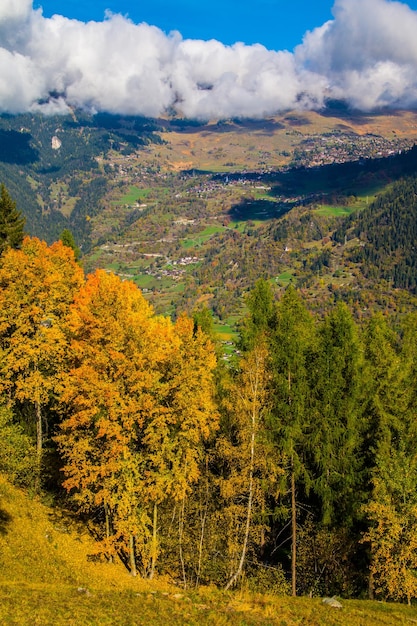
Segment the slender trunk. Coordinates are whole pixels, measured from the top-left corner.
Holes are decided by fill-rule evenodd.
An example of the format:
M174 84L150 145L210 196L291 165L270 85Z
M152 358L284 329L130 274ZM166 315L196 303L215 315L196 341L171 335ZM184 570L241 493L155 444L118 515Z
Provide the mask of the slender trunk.
M157 556L157 504L155 501L153 511L153 531L152 538L151 561L151 568L149 576L150 579L153 579L155 571L156 562Z
M369 574L368 589L368 599L370 600L374 600L374 579L372 569Z
M130 572L132 576L136 577L137 575L136 560L135 554L134 537L132 533L129 538L129 552L130 568Z
M202 557L204 541L205 531L205 527L207 515L208 505L209 490L208 475L208 461L206 455L206 491L205 496L204 511L202 515L201 524L201 529L199 545L198 560L198 564L196 580L196 587L198 587L201 572L202 562Z
M36 437L37 443L36 447L38 458L40 458L42 454L43 441L42 424L41 402L38 399L35 403L36 409Z
M296 565L297 547L296 543L297 539L296 514L296 490L295 479L294 456L294 451L292 451L291 456L291 531L292 541L291 558L291 562L292 596L296 596ZM288 402L291 406L291 387L292 385L291 370L289 367L288 372Z
M111 523L109 506L108 505L106 501L104 504L105 517L106 539L109 544L109 540L111 535ZM113 557L111 553L110 553L108 557L109 562L113 562Z
M185 507L185 495L183 498L182 505L179 516L179 553L182 570L183 577L184 589L188 588L187 587L187 582L186 575L184 558L183 553L183 531L184 527Z
M39 401L35 401L36 415L36 451L37 455L36 472L34 483L34 488L36 493L40 493L41 487L42 460L42 449L43 445L42 436L42 420L41 405Z
M291 560L292 566L292 596L296 596L296 567L297 547L296 543L297 539L296 514L296 499L295 480L294 463L292 458L291 479L291 500L292 522L292 556Z
M252 514L253 495L254 487L253 482L254 468L255 446L256 421L257 413L256 403L257 397L257 385L258 381L256 376L254 388L254 398L252 406L251 423L250 459L249 474L248 504L247 508L246 523L244 539L240 561L236 571L227 584L225 589L228 590L231 586L235 585L242 573L247 550Z
M260 532L261 533L260 540L260 552L261 558L263 557L266 543L265 530L265 526L264 522L266 515L265 505L263 501L262 503L261 516L262 522L262 526Z

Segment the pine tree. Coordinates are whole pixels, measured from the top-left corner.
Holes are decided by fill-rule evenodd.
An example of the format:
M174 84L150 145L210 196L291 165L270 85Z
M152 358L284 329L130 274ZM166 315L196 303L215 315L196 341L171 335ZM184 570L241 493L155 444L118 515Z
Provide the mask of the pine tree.
M74 237L72 233L69 229L64 229L60 236L60 241L67 247L71 248L74 253L74 257L76 261L79 261L81 257L81 252L75 241Z
M326 526L337 521L347 526L354 520L356 508L360 507L361 471L361 433L362 429L361 412L362 399L361 389L363 373L363 356L357 330L351 314L346 305L341 303L325 318L319 330L317 350L309 367L312 392L311 418L308 430L308 441L313 467L313 488L321 503L321 519Z
M313 320L294 288L290 286L286 291L278 304L271 345L272 372L272 381L274 389L274 398L270 424L271 432L279 455L286 457L288 461L288 472L289 490L291 497L290 507L291 515L291 534L292 594L296 596L296 556L297 534L297 487L302 485L305 491L309 490L311 480L306 462L306 434L311 416L309 411L311 400L308 366L314 340Z
M15 203L10 196L4 184L1 184L0 189L0 255L8 248L19 248L23 242L24 234L25 219L17 209Z
M241 346L243 350L251 350L256 343L258 338L262 336L268 336L274 325L275 315L275 305L272 290L269 283L263 279L259 279L256 283L246 299L246 303L249 313L247 317L243 322L240 329L241 339Z
M390 327L387 320L382 314L378 313L371 318L364 332L364 354L365 358L363 378L363 412L365 429L364 434L364 457L369 479L376 464L375 459L379 449L390 445L391 439L401 431L401 418L405 397L403 393L405 372L402 365L402 361L399 351L400 347L397 335Z

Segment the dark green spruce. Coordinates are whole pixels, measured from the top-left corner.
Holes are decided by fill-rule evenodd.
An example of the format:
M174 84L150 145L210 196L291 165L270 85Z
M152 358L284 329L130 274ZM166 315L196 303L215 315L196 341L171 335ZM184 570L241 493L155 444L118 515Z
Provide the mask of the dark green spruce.
M0 253L9 248L19 248L23 240L24 236L25 219L20 211L16 207L16 203L11 197L4 184L1 184L0 189Z

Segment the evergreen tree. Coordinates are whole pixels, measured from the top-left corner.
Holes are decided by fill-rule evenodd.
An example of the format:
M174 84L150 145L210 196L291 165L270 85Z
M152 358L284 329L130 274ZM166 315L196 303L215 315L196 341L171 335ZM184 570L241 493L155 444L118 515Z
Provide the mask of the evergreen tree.
M406 397L403 392L405 371L403 367L398 336L390 327L387 320L383 315L378 313L370 319L364 334L365 362L363 381L363 410L365 431L364 436L364 457L368 474L369 482L376 464L375 458L381 448L389 449L392 437L400 434L402 427L402 415L405 407Z
M25 218L22 216L21 212L17 210L15 203L10 196L4 184L1 184L0 189L0 254L4 252L7 248L19 248L23 241L24 235Z
M321 501L321 518L326 526L335 522L348 526L355 516L355 509L360 506L360 491L361 465L360 461L361 433L360 409L362 400L361 389L363 363L362 352L357 329L347 305L340 303L325 319L319 330L317 353L310 366L310 379L313 392L311 417L308 439L314 475L314 491Z
M74 257L76 261L79 261L81 257L81 252L75 241L74 237L72 233L69 229L64 229L60 236L60 240L63 244L63 245L72 249L74 253Z
M274 325L275 313L275 306L273 294L270 284L265 279L259 279L249 294L246 300L246 304L248 308L249 314L242 324L240 329L241 339L241 346L243 350L251 350L257 342L261 336L267 336Z
M288 460L289 491L291 495L291 525L292 549L291 553L292 573L292 593L296 596L296 552L297 530L297 485L302 485L305 491L309 491L310 479L306 459L306 436L307 426L311 417L309 413L310 396L309 375L308 369L314 338L313 320L294 288L289 286L278 305L272 341L272 376L274 388L274 402L271 419L271 432L280 455L284 455Z

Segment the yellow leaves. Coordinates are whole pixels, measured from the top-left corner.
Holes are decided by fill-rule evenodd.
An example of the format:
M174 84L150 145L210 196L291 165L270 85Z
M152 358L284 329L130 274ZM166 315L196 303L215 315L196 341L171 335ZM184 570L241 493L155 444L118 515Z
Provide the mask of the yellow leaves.
M2 387L7 389L14 400L28 401L37 404L36 418L37 422L38 450L42 448L42 422L40 406L49 403L52 395L56 390L60 371L63 367L67 351L67 343L64 323L74 293L83 282L83 272L74 259L72 251L59 243L49 246L44 242L26 237L20 250L9 249L1 258L0 273L0 329L2 353L0 364Z
M374 491L373 500L365 507L371 525L363 540L370 544L372 557L371 568L377 592L396 600L407 598L408 602L417 596L417 503L416 490L417 468L417 456L403 449L400 444L399 450L392 447L389 454L378 455L378 467L374 480Z
M369 514L375 524L366 535L365 539L371 543L373 557L371 567L376 585L376 591L393 599L401 600L405 597L408 599L417 597L417 578L415 573L417 568L417 515L416 507L410 510L408 515L399 514L393 507L376 503L372 503L369 507Z
M193 321L182 316L174 326L170 319L156 316L135 285L103 271L96 271L76 294L68 316L68 325L71 335L70 351L72 366L62 377L62 401L68 414L61 426L61 433L57 440L66 461L66 488L78 490L77 498L86 505L108 503L112 508L112 521L116 542L136 533L136 541L143 547L150 523L148 513L149 508L169 497L182 499L199 476L199 461L203 442L218 428L218 414L214 403L213 372L216 362L213 345L200 330L195 335ZM83 440L90 442L84 448L79 444Z

